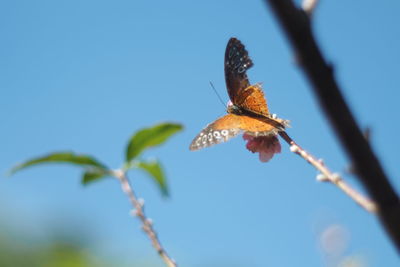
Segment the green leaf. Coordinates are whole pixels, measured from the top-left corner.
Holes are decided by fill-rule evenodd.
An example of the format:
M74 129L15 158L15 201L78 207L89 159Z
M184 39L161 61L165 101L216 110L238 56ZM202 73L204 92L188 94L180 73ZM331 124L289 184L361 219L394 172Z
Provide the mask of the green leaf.
M102 178L109 175L109 173L102 170L96 169L92 169L94 170L88 170L84 172L82 179L82 181L81 181L83 185L86 185L95 181L99 181Z
M57 152L59 153L54 153L41 157L34 158L17 165L11 169L10 174L14 174L16 172L31 166L48 163L68 163L80 166L86 167L90 167L101 170L107 172L107 167L103 164L98 161L94 158L88 155L79 154L75 154L71 152Z
M168 196L169 194L165 176L161 166L159 162L157 161L151 161L147 162L143 161L138 161L136 166L142 169L148 173L152 179L156 182L160 189L163 196Z
M179 124L169 123L162 123L149 128L145 128L135 133L131 138L128 144L126 152L126 163L128 163L135 158L146 149L152 147L157 146L163 143L170 137L177 132L182 130L183 126Z

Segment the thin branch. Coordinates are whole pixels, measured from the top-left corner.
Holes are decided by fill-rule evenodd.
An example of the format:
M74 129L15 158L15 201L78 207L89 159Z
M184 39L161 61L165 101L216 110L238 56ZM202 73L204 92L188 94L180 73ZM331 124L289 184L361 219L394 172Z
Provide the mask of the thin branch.
M364 186L378 207L378 216L385 229L400 253L400 200L386 176L383 169L368 143L364 137L342 95L338 85L334 77L332 66L326 62L315 40L312 32L309 18L302 9L296 7L291 0L265 0L266 3L270 5L274 13L279 21L291 44L302 68L305 74L312 86L322 108L329 120L336 134L350 158L360 181Z
M318 176L318 180L322 181L326 181L330 182L335 185L351 198L358 204L367 211L373 213L377 213L377 207L375 203L365 197L360 193L354 189L348 184L337 174L330 171L321 160L316 159L315 157L306 151L300 146L283 131L279 132L279 134L290 146L291 151L297 154L308 162L313 166L320 172L321 172L322 176Z
M120 181L122 190L128 197L131 204L135 210L134 210L133 214L138 217L142 224L142 228L151 241L153 246L162 259L168 267L176 267L177 265L175 261L168 255L166 251L163 247L158 238L157 234L154 229L151 219L147 218L144 211L144 203L137 198L130 184L125 172L121 170L115 170L113 173L118 180Z

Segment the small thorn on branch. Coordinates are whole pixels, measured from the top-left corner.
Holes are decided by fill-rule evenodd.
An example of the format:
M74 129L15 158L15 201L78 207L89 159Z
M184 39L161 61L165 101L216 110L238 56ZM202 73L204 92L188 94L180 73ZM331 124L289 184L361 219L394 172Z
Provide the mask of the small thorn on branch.
M137 212L137 210L136 209L132 209L130 212L130 215L134 217L138 215Z
M302 4L302 8L309 17L311 17L319 1L317 0L303 0Z
M145 203L144 199L143 198L139 198L137 201L140 206L143 207Z
M153 225L153 220L151 218L147 218L146 223L147 224L151 226Z
M295 145L291 145L290 147L290 151L294 153L298 153L298 147Z
M316 180L320 182L329 182L329 178L323 174L322 175L321 173L317 175Z

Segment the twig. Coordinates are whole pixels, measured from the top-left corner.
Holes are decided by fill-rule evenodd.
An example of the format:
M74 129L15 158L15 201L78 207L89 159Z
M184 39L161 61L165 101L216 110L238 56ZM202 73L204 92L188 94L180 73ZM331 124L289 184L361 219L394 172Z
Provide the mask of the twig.
M360 181L364 186L378 207L378 216L385 229L400 253L400 200L387 178L385 173L379 162L368 143L364 137L342 95L338 85L334 77L332 66L326 62L315 40L312 32L309 18L302 9L297 8L291 0L265 0L271 7L288 38L294 50L302 68L312 86L320 104L352 162Z
M313 13L319 1L317 0L303 0L302 5L302 9L305 11L308 16L311 16Z
M322 176L318 176L318 180L323 181L328 181L335 185L351 198L358 204L367 211L373 213L377 213L377 205L370 200L366 198L360 193L354 189L348 184L337 174L331 172L325 165L322 161L317 159L312 155L306 151L300 146L283 131L278 133L290 146L291 151L297 154L308 162L321 172Z
M130 184L125 172L121 170L115 170L113 173L118 180L120 181L123 192L127 195L131 204L135 208L133 215L137 216L142 223L142 229L147 235L151 241L153 246L156 250L162 259L168 267L176 267L177 265L175 261L168 255L166 251L161 244L158 238L157 234L153 228L153 224L151 220L147 218L144 212L144 203L137 198Z

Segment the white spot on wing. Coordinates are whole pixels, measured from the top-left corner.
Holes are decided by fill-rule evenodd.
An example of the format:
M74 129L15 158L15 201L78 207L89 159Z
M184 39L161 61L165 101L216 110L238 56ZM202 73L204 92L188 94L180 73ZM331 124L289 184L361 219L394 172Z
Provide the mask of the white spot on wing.
M208 132L208 141L211 142L213 138L213 135L211 131L209 134Z
M221 134L217 131L213 131L215 132L213 134L215 138L220 139L221 138Z

